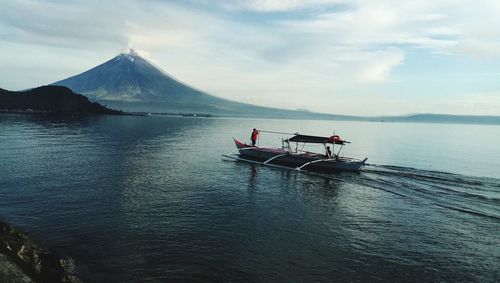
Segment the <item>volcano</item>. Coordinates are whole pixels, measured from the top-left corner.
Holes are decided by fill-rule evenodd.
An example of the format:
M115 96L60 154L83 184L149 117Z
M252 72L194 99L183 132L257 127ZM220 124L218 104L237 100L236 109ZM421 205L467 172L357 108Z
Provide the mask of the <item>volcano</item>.
M135 51L131 49L106 62L80 74L51 84L65 86L76 92L84 95L93 100L114 108L128 111L165 112L187 112L221 114L239 113L242 109L249 110L261 110L268 108L249 105L231 101L213 96L191 87L175 79L159 68L142 57Z
M301 118L324 119L338 119L347 120L355 118L350 116L323 114L304 111L297 111L258 106L222 99L191 87L175 79L149 61L143 58L135 51L131 49L106 62L80 74L51 84L54 85L65 86L77 93L85 95L90 99L111 108L136 112L187 113L208 114L222 116L229 116L275 118Z

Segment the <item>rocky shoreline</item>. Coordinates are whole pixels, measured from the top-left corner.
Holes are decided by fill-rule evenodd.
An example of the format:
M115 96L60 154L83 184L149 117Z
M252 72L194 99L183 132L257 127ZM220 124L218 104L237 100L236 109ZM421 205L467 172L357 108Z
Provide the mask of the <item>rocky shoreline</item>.
M74 274L74 261L70 257L58 255L37 243L25 233L5 223L0 221L0 282L61 282L78 283L83 282Z

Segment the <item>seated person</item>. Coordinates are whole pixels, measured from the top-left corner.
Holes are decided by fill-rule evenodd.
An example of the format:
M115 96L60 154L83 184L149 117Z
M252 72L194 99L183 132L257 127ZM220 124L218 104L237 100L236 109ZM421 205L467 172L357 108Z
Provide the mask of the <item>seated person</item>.
M333 158L332 157L332 153L329 146L327 146L326 149L326 157L329 159Z

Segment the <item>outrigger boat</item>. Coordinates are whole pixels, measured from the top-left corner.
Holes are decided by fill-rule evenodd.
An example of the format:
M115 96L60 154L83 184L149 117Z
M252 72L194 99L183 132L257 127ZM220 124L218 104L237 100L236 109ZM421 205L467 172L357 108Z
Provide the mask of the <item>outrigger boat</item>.
M296 133L292 134L267 131L260 130L259 133L273 133L278 134L293 135L293 136L282 140L282 148L262 147L250 145L233 138L235 144L238 152L237 154L227 154L222 156L232 159L265 165L279 167L284 167L299 170L326 172L332 172L341 170L358 171L366 163L367 157L363 160L349 157L339 156L344 145L351 142L342 139L337 135L327 137L304 135ZM316 153L304 150L305 144L322 144L325 150L325 154ZM331 143L332 147L332 155L327 148ZM335 145L339 146L338 152L335 152Z

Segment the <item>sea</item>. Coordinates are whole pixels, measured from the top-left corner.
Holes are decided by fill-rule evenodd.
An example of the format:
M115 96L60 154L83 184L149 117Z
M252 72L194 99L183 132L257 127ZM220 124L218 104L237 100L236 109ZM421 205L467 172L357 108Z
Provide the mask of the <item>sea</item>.
M19 114L0 114L0 219L26 231L45 246L61 254L71 256L76 262L78 275L86 282L415 282L500 282L500 125L480 125L266 119L177 117L173 116L93 116L74 118ZM335 134L351 142L342 148L341 155L359 158L368 157L367 165L360 172L310 173L239 162L221 156L235 150L233 137L248 142L253 128L263 130L259 137L259 145L279 146L286 135L264 133L268 131L327 136Z

